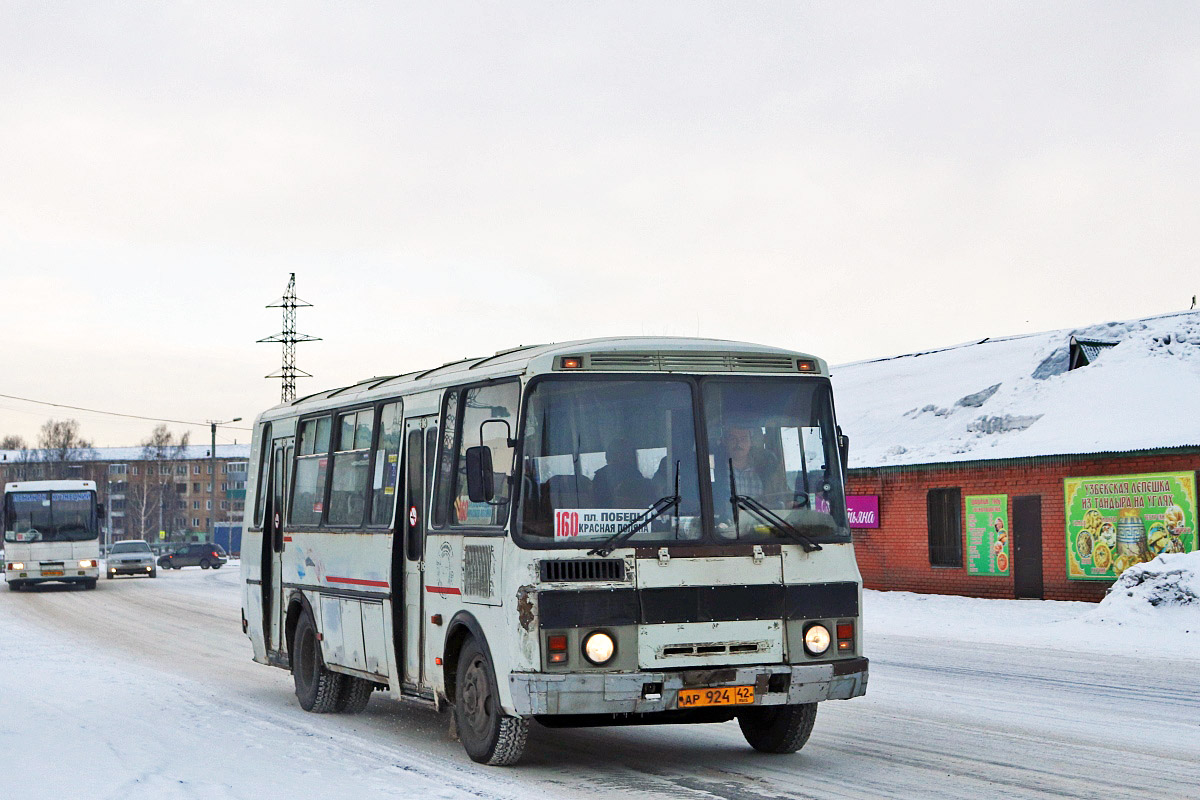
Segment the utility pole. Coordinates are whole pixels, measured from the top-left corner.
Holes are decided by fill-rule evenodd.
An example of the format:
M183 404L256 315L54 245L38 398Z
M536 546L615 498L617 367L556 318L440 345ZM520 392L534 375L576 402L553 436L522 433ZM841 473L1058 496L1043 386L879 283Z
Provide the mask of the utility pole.
M283 309L283 329L281 333L259 340L258 343L283 343L283 357L281 369L265 378L282 378L281 403L291 402L296 396L296 377L313 377L308 373L297 368L295 361L295 345L302 342L319 341L319 337L296 333L296 308L313 306L298 298L295 292L295 273L291 273L284 296L266 307Z
M222 422L209 419L211 434L210 464L209 469L211 478L210 487L210 503L209 532L211 541L215 543L216 523L216 514L218 506L216 489L217 485L216 456L216 432L218 425L224 425L240 421L242 417L238 417ZM232 539L229 547L232 549Z

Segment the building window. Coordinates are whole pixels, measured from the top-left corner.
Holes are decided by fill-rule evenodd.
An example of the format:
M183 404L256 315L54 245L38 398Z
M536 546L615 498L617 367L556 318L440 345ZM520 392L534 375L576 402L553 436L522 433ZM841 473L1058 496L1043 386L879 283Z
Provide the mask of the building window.
M192 484L192 489L193 493L199 493L201 490L201 483L196 482Z
M176 468L176 475L187 475L187 465L178 465Z
M929 490L927 497L928 532L929 540L929 558L931 566L946 567L962 567L962 505L961 490L957 488Z
M211 464L207 465L207 474L212 474L213 472L213 467Z
M200 519L198 518L192 518L192 527L194 528L198 528L200 524Z
M125 498L114 498L109 501L109 509L114 512L124 511L126 502Z
M186 494L187 490L187 483L175 483L174 489L176 494Z
M119 475L127 474L127 464L108 464L108 474Z
M227 492L229 488L228 482L222 482L220 487L222 492Z
M159 475L170 475L172 472L170 465L159 465Z
M193 474L197 475L201 474L201 466L199 465L194 465L193 468Z
M130 473L135 476L139 475L139 467L135 465L131 467L130 468Z
M240 512L244 511L244 502L233 502L233 511Z
M226 511L230 510L230 501L221 501L220 506L221 510L225 510Z
M205 510L212 510L212 499L205 501Z
M187 502L184 500L178 500L176 503L176 510L187 510Z
M246 472L248 469L248 462L227 462L224 466L224 470L225 474Z

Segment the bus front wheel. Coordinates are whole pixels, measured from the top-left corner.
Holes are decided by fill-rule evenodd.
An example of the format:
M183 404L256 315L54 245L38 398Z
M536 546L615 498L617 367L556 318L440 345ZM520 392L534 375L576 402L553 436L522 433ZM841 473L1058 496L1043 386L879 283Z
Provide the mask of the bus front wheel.
M809 739L814 725L817 708L816 702L798 705L760 706L741 712L738 716L739 725L746 740L757 751L769 753L794 753L801 749Z
M505 715L500 707L494 670L487 655L480 644L473 638L466 642L459 657L455 695L455 721L460 740L471 759L479 763L500 766L514 765L524 753L528 734L528 720Z
M294 634L291 658L296 695L302 708L313 713L328 713L335 710L342 688L343 675L328 670L324 664L319 645L316 628L309 614L305 611L298 620Z

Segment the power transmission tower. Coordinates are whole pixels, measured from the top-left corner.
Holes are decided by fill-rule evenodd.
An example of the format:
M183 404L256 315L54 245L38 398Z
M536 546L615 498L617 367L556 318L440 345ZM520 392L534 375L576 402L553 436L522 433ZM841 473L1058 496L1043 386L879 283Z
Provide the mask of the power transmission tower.
M311 374L297 368L295 362L295 345L302 342L319 341L319 337L296 333L296 308L313 306L297 297L295 291L295 274L291 273L285 294L278 300L266 306L266 308L283 308L283 332L260 340L259 343L283 343L283 358L281 370L264 377L282 379L282 387L281 402L285 403L294 400L296 396L296 377L312 377Z

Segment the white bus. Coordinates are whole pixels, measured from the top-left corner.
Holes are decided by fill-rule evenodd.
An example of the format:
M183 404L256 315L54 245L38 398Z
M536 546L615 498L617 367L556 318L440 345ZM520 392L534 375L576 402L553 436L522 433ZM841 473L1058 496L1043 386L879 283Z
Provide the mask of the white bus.
M253 435L252 487L243 552L243 625L257 661L292 670L300 705L311 712L361 712L374 690L452 710L458 735L472 760L493 764L514 764L524 751L529 720L552 726L738 721L748 743L762 752L795 752L809 738L819 701L863 695L868 661L862 656L861 585L846 515L843 473L845 439L837 430L828 367L814 356L762 346L700 339L628 338L528 347L310 395L261 414Z
M37 583L53 581L79 583L86 589L96 589L99 572L99 535L103 512L97 503L96 486L92 481L51 480L14 482L5 484L3 504L5 555L5 577L9 590L15 590Z

